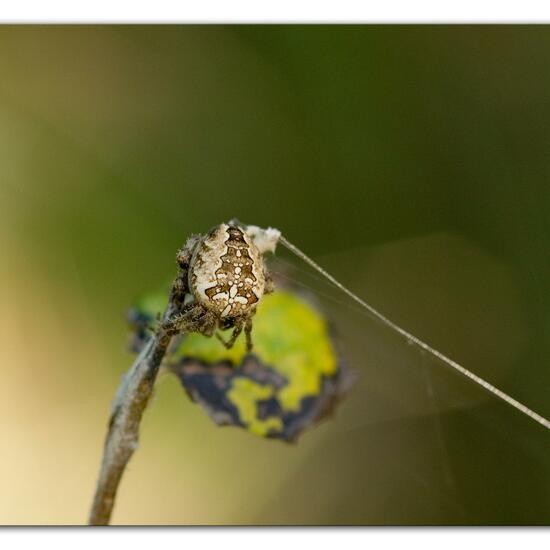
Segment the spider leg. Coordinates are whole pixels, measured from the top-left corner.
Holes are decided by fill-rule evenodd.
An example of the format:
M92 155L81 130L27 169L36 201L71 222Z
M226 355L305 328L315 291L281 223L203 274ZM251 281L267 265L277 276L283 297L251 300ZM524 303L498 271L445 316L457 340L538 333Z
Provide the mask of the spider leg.
M176 256L176 261L180 268L173 285L172 296L172 300L180 310L182 308L185 300L185 296L189 293L188 274L193 252L200 240L200 236L196 235L192 235L187 241L183 247L178 252Z
M195 332L206 334L209 330L211 323L209 316L205 314L204 309L198 305L195 304L185 307L181 312L162 322L161 329L171 336L182 333Z
M184 246L179 250L176 256L176 260L178 264L183 270L188 270L194 250L201 239L200 235L192 235L186 242Z
M247 352L253 351L252 350L253 346L251 334L252 328L252 318L250 317L246 319L245 326L246 348Z
M270 273L265 268L264 270L265 285L264 292L266 294L270 294L274 292L274 282L272 277Z
M234 329L231 338L226 342L221 335L217 332L216 331L216 336L219 341L223 344L226 349L228 349L232 348L240 334L241 334L243 328L241 323L239 323Z
M182 310L185 301L185 297L188 292L188 274L187 269L180 269L180 270L175 279L172 288L172 293L171 300L174 305L176 310Z

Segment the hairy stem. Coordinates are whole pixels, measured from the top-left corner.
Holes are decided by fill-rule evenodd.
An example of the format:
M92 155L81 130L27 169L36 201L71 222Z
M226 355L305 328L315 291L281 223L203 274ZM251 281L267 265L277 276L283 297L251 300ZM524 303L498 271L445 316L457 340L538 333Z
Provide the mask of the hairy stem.
M160 328L148 341L130 369L126 374L117 391L113 405L106 438L100 472L89 520L89 525L108 525L110 520L121 478L131 457L138 446L139 428L144 411L151 396L156 378L163 359L170 344L172 337L161 324ZM169 303L163 316L164 320L168 319L181 307L182 299L181 288L174 284Z

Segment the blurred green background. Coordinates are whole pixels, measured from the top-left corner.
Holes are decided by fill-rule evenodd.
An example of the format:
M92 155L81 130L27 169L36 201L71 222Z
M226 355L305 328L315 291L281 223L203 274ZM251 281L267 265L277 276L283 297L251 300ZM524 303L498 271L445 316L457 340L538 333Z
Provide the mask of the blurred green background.
M233 217L256 225L275 226L385 314L545 416L550 416L550 30L546 27L432 26L5 26L0 29L0 354L3 375L0 405L0 524L78 524L86 521L98 469L110 400L132 357L126 351L125 309L141 293L156 289L174 274L174 253L187 236ZM259 439L241 430L217 427L183 394L175 377L162 376L142 427L141 444L123 480L113 522L121 524L549 524L550 506L550 436L541 427L418 352L347 305L345 297L297 270L295 280L312 288L333 319L347 362L359 372L359 382L335 415L292 446ZM290 257L272 263L280 271Z

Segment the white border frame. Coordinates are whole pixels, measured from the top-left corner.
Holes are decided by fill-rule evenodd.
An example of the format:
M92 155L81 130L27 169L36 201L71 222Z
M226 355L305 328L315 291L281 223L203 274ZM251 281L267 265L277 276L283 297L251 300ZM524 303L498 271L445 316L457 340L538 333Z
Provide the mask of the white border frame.
M284 548L301 550L312 548L319 550L397 549L418 550L468 550L494 548L504 550L522 547L532 550L546 550L549 546L549 529L517 529L451 528L447 529L403 528L394 529L384 528L189 528L92 528L86 529L70 528L8 529L0 532L0 541L5 549L38 548L46 550L98 550L129 548L136 550L156 548L186 550L198 549L233 550L280 550Z
M489 23L525 23L550 21L550 3L546 0L464 0L460 1L442 0L250 0L204 0L200 1L170 0L145 1L141 0L88 0L84 1L66 0L5 0L0 7L0 21L19 23L27 22L44 23L183 23L299 23L357 23L361 22L380 23L470 23L474 22Z

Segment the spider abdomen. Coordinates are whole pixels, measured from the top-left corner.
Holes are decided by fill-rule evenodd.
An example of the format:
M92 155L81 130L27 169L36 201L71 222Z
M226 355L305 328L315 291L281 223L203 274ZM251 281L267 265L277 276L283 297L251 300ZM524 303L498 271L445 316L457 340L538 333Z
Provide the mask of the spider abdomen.
M197 246L192 258L189 273L189 285L197 301L205 307L224 318L245 316L252 312L264 293L265 281L262 257L256 245L243 229L235 225L221 224L208 233Z

